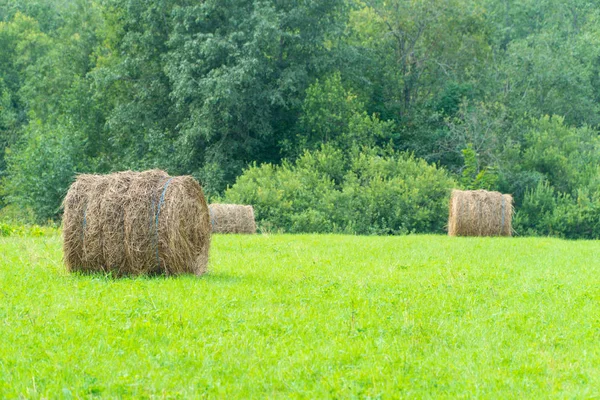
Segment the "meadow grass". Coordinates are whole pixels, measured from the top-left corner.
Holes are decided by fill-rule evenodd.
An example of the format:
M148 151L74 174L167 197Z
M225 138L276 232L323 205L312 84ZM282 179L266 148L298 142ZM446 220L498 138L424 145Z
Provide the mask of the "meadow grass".
M0 398L312 398L532 398L555 397L584 398L600 396L600 242L529 238L452 238L441 236L368 237L325 235L214 236L209 275L202 277L111 279L107 277L67 275L62 265L60 235L39 237L0 237Z

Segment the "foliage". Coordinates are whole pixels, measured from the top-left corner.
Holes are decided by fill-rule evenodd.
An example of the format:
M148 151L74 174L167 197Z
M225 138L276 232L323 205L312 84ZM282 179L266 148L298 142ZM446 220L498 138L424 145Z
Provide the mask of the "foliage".
M597 189L593 191L583 189L579 190L573 195L558 192L546 182L541 182L535 189L528 192L525 196L523 203L519 209L515 219L514 229L521 235L550 235L576 239L587 238L596 239L600 238L600 193Z
M225 201L253 204L260 225L290 232L342 232L364 234L393 234L415 232L441 232L445 224L449 191L454 183L445 172L409 155L390 151L360 150L356 148L348 154L329 146L323 146L319 151L305 152L294 164L286 162L280 168L269 164L250 167L225 194Z
M546 116L532 122L530 131L525 134L525 150L523 154L523 160L524 168L541 173L558 191L572 193L578 189L589 185L600 173L600 139L595 131L587 127L576 128L565 126L563 118Z
M600 140L594 130L586 126L575 128L565 125L563 118L545 116L539 119L532 120L524 137L524 143L521 151L522 163L518 168L527 171L534 179L530 180L531 184L538 183L526 189L522 202L519 206L515 227L524 234L553 235L570 238L600 238L600 191L598 183L600 182Z
M323 144L329 144L347 152L352 146L372 147L389 142L393 136L394 125L393 121L381 121L376 114L368 115L365 105L351 91L346 89L341 80L341 76L339 72L328 78L322 83L318 80L307 89L302 112L299 123L300 129L298 136L296 153L300 153L304 150L312 150L317 149Z
M545 214L535 214L529 199L540 185L550 185L558 208L564 202L570 204L560 216L587 225L588 203L597 197L600 109L600 3L580 0L410 0L205 1L171 0L0 0L0 207L11 206L34 210L37 221L60 218L60 192L75 173L162 168L173 174L190 174L199 179L210 198L219 198L249 166L267 164L283 169L325 144L344 153L342 177L349 176L353 149L359 147L367 153L389 147L395 152L407 152L447 170L463 188L498 190L513 194L518 208L528 208L524 231L578 237L599 235L591 225L580 233L574 228L548 229L535 225ZM328 211L313 205L297 223L298 229L334 230ZM45 183L40 182L42 170L33 166L41 160L45 168L57 168ZM59 188L46 197L36 188ZM50 157L64 157L64 163L46 160ZM46 136L51 150L42 150ZM385 231L377 221L374 231Z
M298 2L289 0L273 2L252 1L248 0L229 2L210 0L197 5L183 5L173 10L173 29L169 39L169 50L165 70L174 88L170 95L180 113L180 135L177 140L181 166L195 172L211 191L220 191L251 161L277 161L278 145L297 120L300 105L306 89L317 75L328 71L332 62L331 52L326 48L326 39L338 33L342 29L344 1L336 0L324 2L316 0ZM219 169L220 174L215 177L214 170Z
M56 236L58 232L56 228L49 226L27 225L16 225L0 222L0 237L16 236L27 237L55 236Z
M10 204L0 209L0 222L1 222L13 225L30 225L34 223L36 218L35 214L31 208L24 208L20 207L15 204Z
M8 201L32 209L38 222L43 223L54 219L61 214L61 203L77 171L84 171L92 166L86 164L86 160L80 157L82 142L80 138L73 134L73 131L60 127L47 131L48 127L30 123L23 140L14 151L8 154L8 177L3 182L7 195Z
M461 182L464 187L469 190L485 189L490 190L496 186L497 177L494 171L493 167L487 167L481 168L478 159L478 155L473 148L472 144L470 142L462 152L464 158L465 166L462 172Z

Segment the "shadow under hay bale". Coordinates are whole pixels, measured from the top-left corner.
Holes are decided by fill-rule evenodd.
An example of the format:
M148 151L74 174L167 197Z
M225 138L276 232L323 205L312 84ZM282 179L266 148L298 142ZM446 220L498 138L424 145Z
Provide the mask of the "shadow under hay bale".
M175 275L189 273L199 275L205 273L207 269L211 230L208 207L200 185L190 176L171 177L159 169L142 172L127 171L108 175L79 175L70 188L64 201L63 232L64 260L68 271L111 273L116 276L151 274Z
M255 220L253 207L249 205L223 204L210 204L209 209L212 229L212 233L248 234L255 234L257 230Z
M453 190L451 196L449 207L448 235L453 236L512 236L512 231L513 200L511 195L504 194L482 190L467 191Z

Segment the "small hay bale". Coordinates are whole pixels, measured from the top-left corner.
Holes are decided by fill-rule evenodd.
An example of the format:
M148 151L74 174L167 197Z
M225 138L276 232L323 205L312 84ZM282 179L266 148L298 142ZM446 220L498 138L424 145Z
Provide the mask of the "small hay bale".
M70 188L64 200L63 233L64 262L68 271L111 273L116 276L151 274L175 275L189 273L200 275L206 272L210 242L210 221L207 204L200 186L191 176L171 177L159 169L141 172L126 171L107 175L79 175Z
M257 230L255 220L253 207L249 205L223 204L210 204L209 209L212 229L212 233L251 234L255 234Z
M449 207L448 235L453 236L512 236L512 231L513 200L511 195L482 190L467 191L453 190L451 196Z

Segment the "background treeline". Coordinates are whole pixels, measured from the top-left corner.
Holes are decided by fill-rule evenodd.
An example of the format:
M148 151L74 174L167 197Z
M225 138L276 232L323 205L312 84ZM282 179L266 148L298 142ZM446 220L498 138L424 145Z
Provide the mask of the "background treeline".
M269 0L0 0L0 218L42 222L60 219L60 203L76 173L160 167L172 174L191 174L201 182L210 198L254 204L263 229L309 232L399 233L443 231L447 212L447 198L450 187L491 189L514 194L518 211L514 225L519 234L556 235L573 238L600 238L600 2L580 0Z

